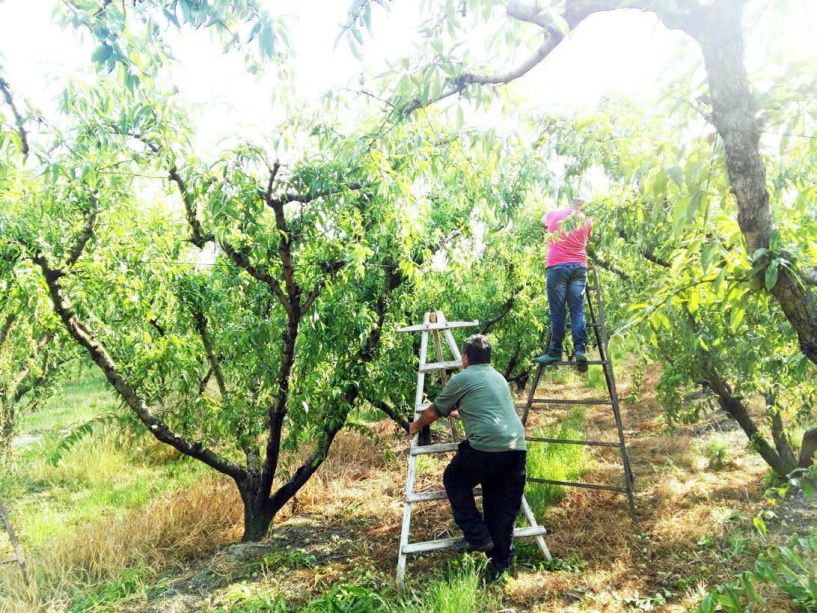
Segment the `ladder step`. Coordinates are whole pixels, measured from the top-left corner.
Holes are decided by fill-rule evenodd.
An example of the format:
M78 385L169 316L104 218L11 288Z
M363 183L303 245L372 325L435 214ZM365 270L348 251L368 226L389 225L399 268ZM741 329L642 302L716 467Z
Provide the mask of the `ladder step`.
M447 499L447 494L443 489L442 491L420 492L411 494L406 497L405 502L410 503L433 501ZM476 487L473 491L474 496L482 496L482 490L480 487Z
M2 558L0 558L0 565L4 565L5 564L18 562L18 558L14 555L10 555Z
M531 404L552 404L557 405L561 404L566 405L610 405L613 403L608 399L533 399Z
M612 447L616 448L621 447L619 443L600 441L581 440L571 439L541 438L543 437L526 437L525 441L534 442L565 444L572 444L592 446Z
M448 361L428 363L420 366L419 371L422 373L438 370L446 370L457 369L462 368L462 362L459 360L452 361Z
M579 364L575 361L558 361L544 366L570 366L575 367ZM605 365L609 363L607 360L589 360L585 363L588 365Z
M467 327L473 327L479 325L479 321L472 321L468 322L464 321L456 321L454 322L438 322L413 325L396 329L399 332L404 332L427 331L453 329Z
M457 450L458 443L454 442L443 443L412 447L410 450L410 455L414 456L449 452Z
M449 538L422 542L411 543L403 547L402 553L409 554L421 553L449 548L455 544L461 538ZM524 528L515 528L513 536L516 538L545 536L547 532L543 526L535 526Z
M627 489L620 487L597 484L584 483L578 482L562 481L529 477L527 479L528 482L576 487L589 489L604 490L626 493Z

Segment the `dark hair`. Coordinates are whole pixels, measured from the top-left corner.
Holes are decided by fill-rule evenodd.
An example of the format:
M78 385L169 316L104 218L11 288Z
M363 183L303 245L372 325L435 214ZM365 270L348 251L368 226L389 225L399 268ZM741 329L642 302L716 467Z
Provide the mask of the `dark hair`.
M476 334L467 338L462 345L462 353L467 356L470 364L477 364L490 363L492 351L492 348L486 336L480 334Z

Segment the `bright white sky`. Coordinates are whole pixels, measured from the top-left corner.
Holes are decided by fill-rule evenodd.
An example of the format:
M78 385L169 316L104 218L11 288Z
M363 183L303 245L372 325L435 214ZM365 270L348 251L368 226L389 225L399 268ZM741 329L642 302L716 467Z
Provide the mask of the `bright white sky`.
M538 111L569 112L592 108L605 96L627 96L644 103L655 98L666 81L697 59L697 51L681 34L665 30L652 15L625 11L591 17L544 62L514 86L514 93ZM350 0L268 0L272 11L294 15L290 33L295 55L290 64L300 99L312 102L329 89L339 87L358 88L359 74L382 71L386 62L410 53L420 19L420 0L395 0L391 12L375 11L373 37L367 37L363 64L352 56L344 40L334 46ZM220 44L207 33L188 30L171 40L177 60L171 80L195 109L199 145L213 152L226 140L260 137L285 115L281 105L273 100L274 76L256 77L246 72L240 54L223 55ZM94 45L87 37L55 25L51 15L57 0L0 0L0 55L7 77L19 94L47 111L54 108L56 96L70 78L91 78L90 55ZM813 54L817 24L817 0L772 0L789 1L790 11L784 23L747 36L750 62L761 63L769 56L766 46L783 42L794 51L806 48Z

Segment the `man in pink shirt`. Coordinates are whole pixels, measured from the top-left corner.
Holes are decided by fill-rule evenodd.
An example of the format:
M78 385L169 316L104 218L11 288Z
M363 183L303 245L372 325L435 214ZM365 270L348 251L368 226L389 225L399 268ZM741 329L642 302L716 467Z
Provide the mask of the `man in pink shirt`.
M541 219L548 233L547 274L547 291L550 314L551 336L547 353L534 359L538 364L549 365L562 360L563 342L565 331L566 307L570 309L574 354L580 372L587 371L586 342L586 330L584 314L584 295L587 273L586 245L591 232L592 222L582 211L585 201L574 199L571 207L552 210Z

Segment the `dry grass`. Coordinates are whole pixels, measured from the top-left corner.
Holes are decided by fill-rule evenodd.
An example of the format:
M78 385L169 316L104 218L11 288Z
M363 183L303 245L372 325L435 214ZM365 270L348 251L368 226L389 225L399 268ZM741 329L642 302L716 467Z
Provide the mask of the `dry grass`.
M636 484L638 517L635 523L630 519L624 497L617 494L573 489L541 518L551 532L547 540L555 557L575 561L582 570L541 571L534 567L536 558L526 555L519 572L503 591L504 606L520 611L629 611L637 607L679 612L695 606L708 588L727 580L753 563L757 548L750 521L761 498L765 464L748 450L740 432L710 433L729 440L731 461L717 471L710 470L700 449L710 435L688 427L668 432L654 395L657 368L649 368L638 405L623 402L623 418ZM301 604L325 592L333 582L353 582L365 574L386 586L393 581L401 519L407 439L390 423L376 424L374 439L351 431L341 432L321 469L276 519L269 544L276 551L297 551L317 557L319 568L297 568L264 574L247 583L246 577L229 582L230 564L221 553L200 564L198 574L217 573L221 578L200 601L201 608L228 601L237 590L285 594ZM208 478L187 491L116 518L102 518L31 562L43 575L27 593L21 584L7 581L0 589L11 587L32 606L47 604L31 590L64 596L60 581L91 584L114 576L120 570L138 563L163 568L185 565L190 558L204 557L240 536L240 504L233 484ZM412 524L412 541L457 534L446 501L415 506ZM616 450L593 449L586 481L615 483L623 476ZM615 427L608 407L586 409L584 420L587 438L614 439ZM410 558L409 573L420 581L437 578L452 554L438 553ZM445 458L423 457L418 489L440 489ZM530 426L557 424L562 414L555 410L533 414ZM577 397L574 380L547 389L548 397ZM309 449L287 458L290 471L308 455ZM625 372L620 372L620 396L627 399L629 386ZM786 611L784 602L771 601L779 611ZM152 604L158 611L166 608L161 600ZM188 563L181 575L190 576L191 568Z
M209 554L225 544L235 541L240 535L242 515L237 491L233 483L218 478L205 478L193 486L166 498L157 499L143 508L129 511L115 517L106 517L79 527L70 538L63 538L31 552L28 561L33 580L27 587L18 573L5 571L0 577L0 609L7 610L45 609L58 610L65 606L73 590L82 585L92 586L114 578L126 569L142 565L157 571L173 566L182 567L187 560Z

